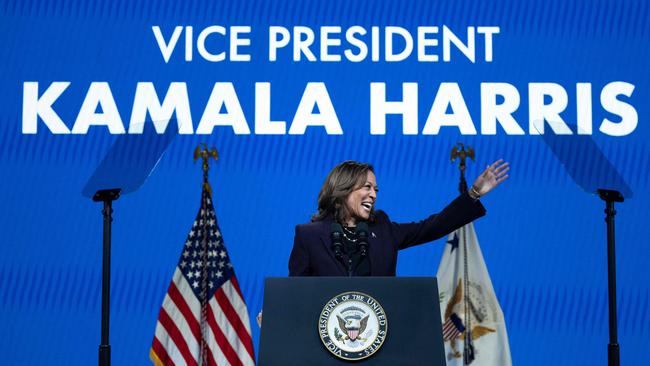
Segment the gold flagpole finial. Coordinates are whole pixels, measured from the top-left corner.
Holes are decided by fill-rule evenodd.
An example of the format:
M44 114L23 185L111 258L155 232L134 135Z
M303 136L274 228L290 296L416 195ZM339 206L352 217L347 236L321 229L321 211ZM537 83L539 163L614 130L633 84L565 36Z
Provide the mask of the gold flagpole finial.
M457 146L452 147L451 154L451 160L452 164L456 159L459 159L460 179L459 188L460 194L467 192L467 184L465 179L466 159L468 156L473 161L475 157L475 153L472 147L468 145L466 146L462 143L458 141Z
M216 161L218 158L218 153L215 147L209 149L205 143L201 143L195 148L194 153L194 160L195 164L200 157L202 159L203 181L203 188L207 190L212 195L211 187L208 180L209 163L209 159L212 158Z

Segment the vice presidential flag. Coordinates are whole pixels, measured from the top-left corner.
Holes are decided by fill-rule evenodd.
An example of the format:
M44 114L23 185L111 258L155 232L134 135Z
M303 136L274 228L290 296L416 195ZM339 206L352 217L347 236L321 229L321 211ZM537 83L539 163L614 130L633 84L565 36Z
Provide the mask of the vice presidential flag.
M496 297L479 245L472 222L449 235L437 273L441 301L440 305L443 327L443 337L445 344L445 353L448 366L453 366L469 364L473 366L512 366L506 327L503 314ZM468 347L465 346L466 335L468 340Z
M182 365L254 365L254 354L248 313L230 260L219 229L210 193L204 184L200 209L189 233L170 285L161 307L149 356L155 366Z

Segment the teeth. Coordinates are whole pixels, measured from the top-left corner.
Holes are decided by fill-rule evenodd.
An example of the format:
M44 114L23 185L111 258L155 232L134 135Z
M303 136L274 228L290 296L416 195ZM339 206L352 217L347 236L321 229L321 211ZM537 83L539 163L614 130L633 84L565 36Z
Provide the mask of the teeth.
M372 206L370 203L362 203L362 206L368 210L370 210Z

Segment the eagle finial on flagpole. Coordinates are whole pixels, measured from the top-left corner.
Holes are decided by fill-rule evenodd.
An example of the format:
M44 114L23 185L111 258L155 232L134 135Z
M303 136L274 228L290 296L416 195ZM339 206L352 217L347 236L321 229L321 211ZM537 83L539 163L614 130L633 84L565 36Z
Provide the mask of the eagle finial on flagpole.
M466 146L462 143L458 141L457 146L452 147L451 154L451 160L452 164L456 159L459 159L460 179L459 186L459 190L461 194L467 192L467 183L465 178L466 160L467 156L474 161L475 155L474 151L472 147L468 145Z
M209 149L205 143L201 143L195 148L194 153L194 163L200 158L202 159L203 181L203 188L207 190L212 195L211 187L208 180L209 163L209 159L212 158L216 161L218 158L218 153L215 147Z

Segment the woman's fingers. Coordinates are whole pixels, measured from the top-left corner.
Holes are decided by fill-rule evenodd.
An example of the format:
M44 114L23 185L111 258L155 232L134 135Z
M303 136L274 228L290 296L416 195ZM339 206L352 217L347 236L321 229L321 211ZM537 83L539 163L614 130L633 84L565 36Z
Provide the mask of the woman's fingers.
M493 170L497 168L503 161L503 159L499 159L493 163L488 167Z
M497 178L502 176L506 174L510 169L510 168L506 163L506 165L501 167L501 169L499 169L495 170L495 175L496 173Z

